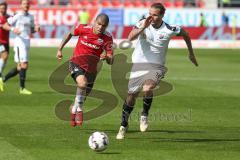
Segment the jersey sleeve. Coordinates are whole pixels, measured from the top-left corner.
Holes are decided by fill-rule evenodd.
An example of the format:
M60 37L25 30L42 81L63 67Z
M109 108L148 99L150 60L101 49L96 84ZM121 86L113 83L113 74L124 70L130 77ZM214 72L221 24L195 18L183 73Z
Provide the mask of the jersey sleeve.
M34 28L35 26L34 16L31 16L31 28Z
M181 31L181 27L179 26L170 26L170 30L172 31L172 34L170 35L174 36L178 36L179 35Z
M74 36L78 36L81 35L81 34L83 30L83 26L85 26L81 24L77 26L76 26L73 32L74 34Z
M105 41L104 49L106 53L106 55L111 56L113 55L113 38L111 37L110 36L106 42Z
M18 14L14 14L16 15L12 16L7 19L7 23L11 24L9 25L14 25L17 21L19 17L19 15Z

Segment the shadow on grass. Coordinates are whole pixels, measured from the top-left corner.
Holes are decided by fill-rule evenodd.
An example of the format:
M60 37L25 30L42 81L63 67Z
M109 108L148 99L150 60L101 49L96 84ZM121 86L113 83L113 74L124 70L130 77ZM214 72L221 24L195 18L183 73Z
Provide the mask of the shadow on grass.
M184 139L178 138L175 139L171 138L173 139L157 138L160 140L152 141L153 142L239 142L240 140L240 139L219 139L215 138L217 139L211 138L213 139L207 138L192 138L186 139L182 138Z
M122 153L120 152L97 152L97 154L109 155L120 154Z
M205 133L205 131L198 131L184 130L174 130L176 131L172 130L149 130L146 132L152 132L167 133L173 133L171 134L177 133L175 134L180 133Z

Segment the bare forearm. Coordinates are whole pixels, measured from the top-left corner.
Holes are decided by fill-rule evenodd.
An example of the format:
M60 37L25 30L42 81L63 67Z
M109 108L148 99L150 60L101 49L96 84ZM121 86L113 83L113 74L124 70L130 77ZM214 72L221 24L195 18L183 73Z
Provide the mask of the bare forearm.
M12 29L12 25L11 27L8 23L6 23L1 27L5 30L10 31Z
M113 56L107 56L106 58L106 62L110 65L112 65L114 61L114 60Z
M58 49L59 50L61 51L63 48L68 42L71 38L72 36L70 32L69 33L65 35Z
M130 33L128 37L129 40L132 41L138 38L138 36L145 30L142 28L140 29L133 29Z
M191 40L189 36L184 36L183 39L184 37L184 41L185 41L188 48L189 54L193 54L193 50Z

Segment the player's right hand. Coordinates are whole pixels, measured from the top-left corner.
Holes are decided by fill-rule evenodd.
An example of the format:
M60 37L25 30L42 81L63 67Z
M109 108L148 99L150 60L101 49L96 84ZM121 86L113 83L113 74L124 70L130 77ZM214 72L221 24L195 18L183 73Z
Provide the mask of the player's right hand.
M21 32L18 28L14 28L13 31L15 34L20 35L21 33Z
M56 58L59 60L61 60L63 56L62 53L62 51L58 50L57 53Z
M152 20L152 16L150 16L146 18L144 22L142 27L140 28L144 28L144 29L148 27L151 23L153 19Z

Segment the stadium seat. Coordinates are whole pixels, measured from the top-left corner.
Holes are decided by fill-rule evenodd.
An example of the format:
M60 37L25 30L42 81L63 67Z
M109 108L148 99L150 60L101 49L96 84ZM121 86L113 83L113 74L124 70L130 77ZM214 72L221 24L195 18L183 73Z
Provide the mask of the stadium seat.
M198 0L197 2L197 6L200 8L204 8L205 6L205 4L203 0Z
M90 4L89 0L81 0L80 4L82 5L80 6L87 7L91 6L91 2Z
M167 0L165 0L163 3L163 5L167 8L169 8L174 7L173 3L171 1Z
M59 0L54 0L54 5L59 5Z
M124 7L132 7L133 5L131 1L129 0L125 0L124 3Z
M134 0L132 3L134 7L139 7L137 8L143 7L143 2L140 0Z
M19 5L20 3L20 1L18 0L6 0L6 2L10 5Z
M92 0L91 3L91 5L95 7L99 6L99 0Z
M111 7L111 4L109 0L102 0L101 5L104 7Z
M20 4L20 0L6 0L6 2L10 5L19 5ZM38 4L37 0L30 0L30 4L33 5L37 5Z
M175 0L174 5L176 8L183 8L184 4L183 0Z
M148 0L144 0L143 3L144 7L148 7L147 8L151 6L152 2Z
M120 7L122 4L120 0L112 0L112 6L115 7Z
M80 4L79 0L71 0L70 3L72 6L79 6Z

